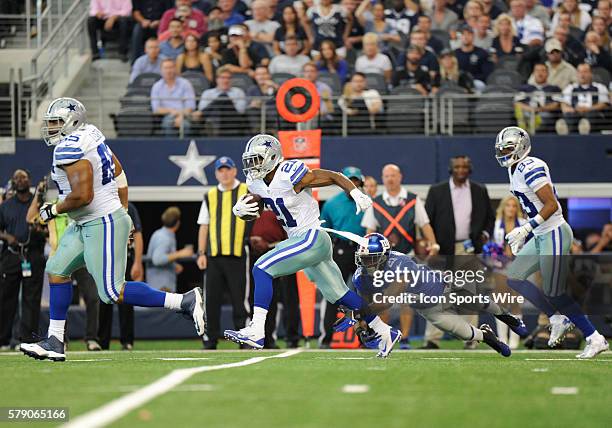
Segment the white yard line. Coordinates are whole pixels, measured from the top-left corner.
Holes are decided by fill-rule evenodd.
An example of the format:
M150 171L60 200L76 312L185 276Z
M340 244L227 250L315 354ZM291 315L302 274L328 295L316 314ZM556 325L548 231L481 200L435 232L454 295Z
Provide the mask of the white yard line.
M199 373L246 366L259 363L271 358L286 358L300 353L301 349L296 349L279 354L261 357L250 358L239 362L174 370L169 374L146 386L89 412L77 417L68 423L60 426L64 428L94 428L103 427L121 418L131 411L137 408L159 396L164 394L188 379L192 376Z

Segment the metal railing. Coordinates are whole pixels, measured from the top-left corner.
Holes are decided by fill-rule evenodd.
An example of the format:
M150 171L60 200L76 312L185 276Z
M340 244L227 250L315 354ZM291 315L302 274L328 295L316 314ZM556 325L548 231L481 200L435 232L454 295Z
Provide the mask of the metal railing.
M340 97L334 97L326 103L325 110L300 128L322 128L325 135L338 135L342 136L398 134L431 135L493 134L505 127L517 124L534 133L555 133L557 119L565 118L569 132L578 132L579 117L573 119L563 115L561 111L531 113L529 109L519 111L515 102L515 94L503 93L487 93L483 94L446 94L441 96L383 95L381 112L369 112L363 101L347 102ZM202 112L198 111L199 99L191 100L165 99L161 102L195 106L195 112L185 113L181 119L175 120L153 112L147 90L129 92L119 100L119 107L108 108L117 105L117 100L102 96L80 99L88 110L90 121L99 126L108 137L155 137L241 136L253 133L296 129L296 124L288 122L281 118L277 111L274 97L246 97L235 103L228 98L220 99L206 107ZM16 136L25 136L23 123L28 117L24 115L36 101L36 93L27 98L22 92L10 106L13 110L7 115L14 118ZM588 116L591 134L612 130L612 115L609 109L605 115Z

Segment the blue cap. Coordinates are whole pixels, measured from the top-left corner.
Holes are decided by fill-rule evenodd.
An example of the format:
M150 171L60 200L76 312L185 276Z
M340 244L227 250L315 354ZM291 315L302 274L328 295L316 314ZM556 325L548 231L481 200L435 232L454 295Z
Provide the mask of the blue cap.
M221 156L223 157L218 158L215 163L215 170L217 170L223 167L234 168L236 167L235 163L230 157L226 156Z
M352 166L347 166L342 170L342 174L346 176L348 178L354 178L352 177L359 179L362 183L366 180L360 169L356 167Z

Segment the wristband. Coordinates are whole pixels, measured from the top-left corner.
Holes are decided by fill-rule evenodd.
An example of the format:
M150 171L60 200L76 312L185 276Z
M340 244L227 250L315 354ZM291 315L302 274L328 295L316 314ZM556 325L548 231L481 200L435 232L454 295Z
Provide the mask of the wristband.
M128 187L128 185L127 178L124 171L122 171L121 174L116 177L115 178L116 183L118 188L123 188Z
M206 251L198 251L198 256L204 256L206 255Z
M51 212L53 216L57 216L58 214L57 208L57 204L52 204L51 207Z
M537 214L534 218L530 220L528 224L531 226L531 230L535 229L537 227L545 221L543 217L539 214Z

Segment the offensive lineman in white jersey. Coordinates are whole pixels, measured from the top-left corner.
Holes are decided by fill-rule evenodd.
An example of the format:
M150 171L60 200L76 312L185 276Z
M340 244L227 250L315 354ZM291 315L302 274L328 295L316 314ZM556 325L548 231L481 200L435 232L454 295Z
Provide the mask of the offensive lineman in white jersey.
M531 149L529 134L519 127L506 127L498 134L495 146L495 153L500 166L508 168L511 192L518 198L529 219L527 223L512 230L506 237L513 253L517 256L508 269L508 285L526 298L549 317L551 324L551 332L548 345L553 347L559 344L567 331L576 326L583 332L588 345L576 358L587 359L607 350L609 346L605 339L594 327L577 304L567 293L568 258L573 238L571 227L566 223L556 195L547 164L539 158L528 156ZM526 279L537 270L541 271L543 282L543 291ZM529 233L533 233L534 237L525 243Z
M310 170L301 160L283 160L280 142L273 136L261 134L249 139L242 157L249 192L261 197L264 203L271 207L289 237L256 261L253 271L255 281L253 321L240 331L226 330L224 334L229 340L258 349L263 347L265 321L273 291L272 282L274 278L294 273L302 269L317 286L326 300L361 313L373 332L370 337L362 337L362 341L369 347L379 349L378 357L387 357L396 342L401 339L401 333L383 322L377 315L367 313L368 303L346 286L340 270L332 258L332 242L326 231L320 228L318 203L312 196L312 188L337 184L355 200L358 213L371 206L371 199L355 187L351 181L340 173L321 169ZM240 198L233 208L234 214L239 217L258 215L258 204L251 201L251 196L247 194Z
M165 293L150 287L144 282L125 281L128 239L133 224L127 213L127 180L121 164L105 142L105 136L93 125L87 124L85 107L78 101L71 98L60 98L51 102L43 119L42 135L48 146L55 146L53 155L52 176L59 190L59 202L43 204L40 209L40 220L46 222L62 213L66 213L73 221L62 236L55 254L47 261L46 270L49 276L50 290L50 323L47 338L35 344L21 344L21 352L36 359L65 360L64 333L66 316L72 299L72 273L85 266L95 280L101 300L106 303L124 303L137 306L164 307L175 310L193 319L198 335L204 335L205 317L201 290L197 288L185 294Z

